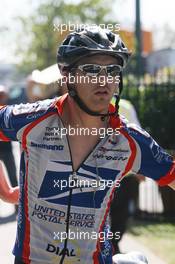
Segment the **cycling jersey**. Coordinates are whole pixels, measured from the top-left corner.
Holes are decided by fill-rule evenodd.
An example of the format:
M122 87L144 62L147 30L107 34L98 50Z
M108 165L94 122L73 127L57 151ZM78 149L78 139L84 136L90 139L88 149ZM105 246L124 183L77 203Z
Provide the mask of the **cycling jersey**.
M108 236L108 228L105 224L114 190L117 185L115 183L130 171L142 174L155 180L161 185L166 185L175 179L175 168L173 160L145 131L138 127L128 124L119 117L111 117L109 121L109 127L113 128L113 133L105 135L92 150L74 173L67 135L60 136L60 132L64 127L61 118L64 103L67 99L67 94L60 98L42 101L31 104L24 104L2 107L0 111L0 138L5 141L12 140L18 140L21 144L20 181L20 195L18 219L16 242L13 251L15 255L26 263L39 264L59 263L64 255L64 263L76 263L91 264L112 263L112 252L110 240ZM72 187L65 183L74 180L88 180L83 187L78 185ZM61 240L61 234L68 235L69 229L69 240ZM64 188L60 188L62 182L64 182ZM101 186L105 182L107 186ZM101 185L96 185L97 181Z

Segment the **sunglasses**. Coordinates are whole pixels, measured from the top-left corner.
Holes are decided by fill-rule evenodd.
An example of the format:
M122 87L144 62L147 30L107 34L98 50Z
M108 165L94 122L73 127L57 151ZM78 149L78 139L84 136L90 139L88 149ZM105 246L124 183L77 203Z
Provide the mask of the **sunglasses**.
M77 70L78 69L85 73L87 77L88 76L96 76L104 69L108 77L109 76L114 76L112 77L118 76L123 69L124 68L120 65L115 64L113 65L108 65L104 66L96 64L83 64L85 65L81 65L77 66Z

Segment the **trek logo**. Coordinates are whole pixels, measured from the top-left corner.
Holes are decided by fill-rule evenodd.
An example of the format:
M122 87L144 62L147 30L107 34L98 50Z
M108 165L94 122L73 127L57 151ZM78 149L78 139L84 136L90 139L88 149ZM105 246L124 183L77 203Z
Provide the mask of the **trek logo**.
M65 248L61 249L60 247L56 247L56 246L52 244L48 244L46 250L47 252L52 253L56 255L60 256L64 255L68 257L75 257L76 255L74 249L67 249L69 248L63 249Z

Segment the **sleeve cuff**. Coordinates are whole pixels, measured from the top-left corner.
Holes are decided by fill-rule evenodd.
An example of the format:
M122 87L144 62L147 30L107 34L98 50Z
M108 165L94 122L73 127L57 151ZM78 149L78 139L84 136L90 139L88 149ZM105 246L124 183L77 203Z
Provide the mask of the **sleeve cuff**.
M157 179L157 183L161 186L164 186L169 184L173 181L175 180L175 161L174 161L172 166L170 170L166 175L162 177L158 180Z
M0 140L7 142L11 141L10 140L9 138L4 135L2 131L0 131Z

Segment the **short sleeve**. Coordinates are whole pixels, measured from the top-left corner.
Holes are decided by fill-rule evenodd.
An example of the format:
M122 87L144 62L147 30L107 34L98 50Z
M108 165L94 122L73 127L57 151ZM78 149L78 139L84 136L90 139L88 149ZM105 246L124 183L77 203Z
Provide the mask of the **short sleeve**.
M54 104L54 100L49 99L47 100L39 101L35 103L31 103L15 105L5 106L0 106L0 140L3 141L17 141L19 140L18 136L18 132L27 125L33 122L49 112L50 111L55 111L54 107L50 107Z
M130 126L128 124L128 131L129 135L133 138L136 145L136 153L134 165L132 170L137 173L141 174L154 180L158 182L158 184L162 186L170 184L174 179L175 181L175 161L174 161L172 156L167 153L164 149L160 147L156 141L145 131L139 127L134 125Z

